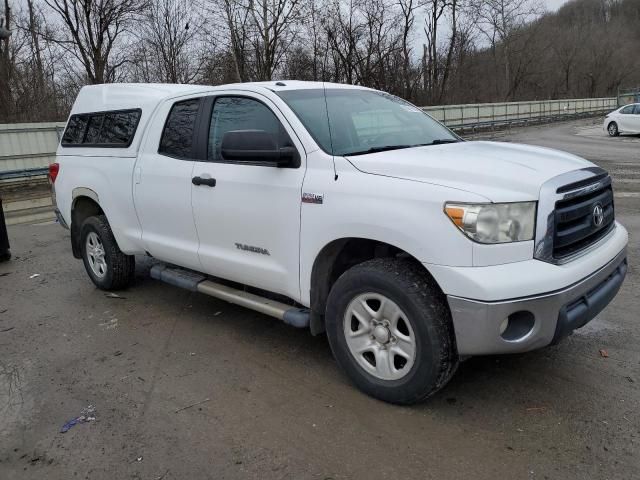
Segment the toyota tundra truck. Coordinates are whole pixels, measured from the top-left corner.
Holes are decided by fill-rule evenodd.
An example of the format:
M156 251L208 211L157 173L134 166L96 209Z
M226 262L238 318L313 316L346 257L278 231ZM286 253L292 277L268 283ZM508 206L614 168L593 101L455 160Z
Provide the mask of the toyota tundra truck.
M70 229L72 255L83 260L88 276L100 290L124 289L134 281L135 255L154 257L150 275L155 279L258 311L317 335L325 332L337 363L356 386L373 397L396 404L411 404L425 400L449 382L460 360L468 356L522 352L554 344L594 318L616 295L627 273L627 230L615 220L612 180L605 170L577 156L540 147L481 141L465 141L417 107L390 94L358 86L296 81L279 81L215 86L116 84L83 87L75 101L50 172L59 223Z

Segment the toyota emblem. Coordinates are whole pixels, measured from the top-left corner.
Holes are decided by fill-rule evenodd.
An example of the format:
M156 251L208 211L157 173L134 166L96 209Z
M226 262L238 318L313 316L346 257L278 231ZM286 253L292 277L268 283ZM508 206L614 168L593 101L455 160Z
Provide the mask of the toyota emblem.
M592 214L594 226L599 227L601 226L604 220L604 213L602 205L598 203L594 206Z

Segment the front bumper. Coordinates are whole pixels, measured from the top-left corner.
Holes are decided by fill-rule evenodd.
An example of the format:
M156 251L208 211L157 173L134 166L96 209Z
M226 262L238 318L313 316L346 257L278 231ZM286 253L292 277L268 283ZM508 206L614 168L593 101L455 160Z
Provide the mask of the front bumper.
M546 346L556 342L576 329L582 327L604 309L617 293L624 279L627 269L626 246L612 260L596 271L578 282L563 289L533 296L503 301L484 301L472 300L451 295L447 296L453 320L458 351L459 355L471 355L494 354L523 352ZM500 333L504 325L508 325L505 331ZM509 317L510 323L503 323Z

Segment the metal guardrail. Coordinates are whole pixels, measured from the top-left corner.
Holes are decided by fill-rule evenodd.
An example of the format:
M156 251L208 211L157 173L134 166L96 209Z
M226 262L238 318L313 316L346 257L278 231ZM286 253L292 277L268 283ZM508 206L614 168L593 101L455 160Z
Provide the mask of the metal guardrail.
M0 182L24 179L28 181L31 178L46 175L49 164L54 161L56 149L65 124L56 122L41 123L0 124Z
M539 123L585 115L593 115L610 111L618 106L618 97L609 98L579 99L456 105L434 106L421 107L424 111L451 128L460 131L538 122ZM48 166L55 158L55 151L66 123L33 123L29 124L8 124L0 125L0 181L8 180L27 179L36 176L46 175Z
M477 129L485 127L508 126L516 124L540 123L586 115L594 115L609 112L617 107L617 97L610 98L578 99L496 103L488 104L476 104L433 106L421 107L424 111L450 128L458 130Z
M48 168L36 168L17 170L0 171L0 180L21 179L27 178L31 177L44 176L48 174Z

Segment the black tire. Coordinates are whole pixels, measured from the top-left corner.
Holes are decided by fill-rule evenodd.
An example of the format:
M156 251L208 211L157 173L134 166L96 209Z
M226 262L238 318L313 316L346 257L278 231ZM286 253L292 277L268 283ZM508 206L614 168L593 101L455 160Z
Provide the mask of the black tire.
M607 129L609 136L614 137L620 136L619 135L619 130L616 122L610 122L607 127Z
M106 290L117 290L126 288L132 284L135 276L135 256L123 254L118 246L108 222L106 216L102 215L88 217L81 226L81 241L80 246L84 265L87 272L92 281L99 289ZM91 233L95 233L102 244L104 252L104 260L106 264L106 270L103 276L99 276L95 273L90 265L89 256L87 250L87 238Z
M436 283L422 267L414 262L402 259L383 258L368 261L353 267L340 276L332 288L328 299L326 315L326 329L331 348L338 364L357 387L368 395L390 403L407 405L422 402L439 390L450 380L459 364L450 312L444 296ZM400 379L384 380L372 375L360 366L350 351L345 338L344 327L345 312L353 299L368 292L372 292L383 295L394 302L405 314L415 337L415 360L409 371Z

